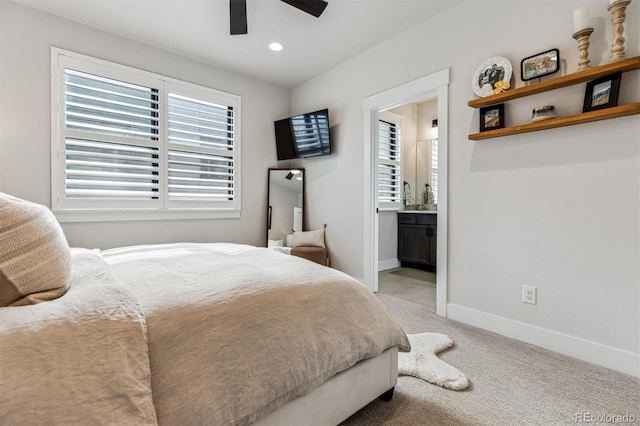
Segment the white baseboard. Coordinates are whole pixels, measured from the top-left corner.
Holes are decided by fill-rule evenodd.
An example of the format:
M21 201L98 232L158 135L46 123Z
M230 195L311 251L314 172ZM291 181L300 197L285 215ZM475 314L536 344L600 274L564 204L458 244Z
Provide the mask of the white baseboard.
M378 262L378 271L382 271L397 268L401 266L400 261L396 258L392 259L389 259L381 261Z
M476 310L453 304L447 304L447 318L458 321L547 349L640 378L640 354L630 352L554 331Z

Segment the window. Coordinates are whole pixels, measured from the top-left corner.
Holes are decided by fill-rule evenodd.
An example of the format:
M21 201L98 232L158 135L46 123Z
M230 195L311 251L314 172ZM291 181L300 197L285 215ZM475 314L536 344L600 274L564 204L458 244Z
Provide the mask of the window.
M240 201L239 97L221 92L54 48L52 52L52 98L54 102L52 117L52 204L60 220L146 219L150 218L239 217Z
M380 114L380 118L378 122L378 203L380 208L385 209L399 209L402 204L403 185L402 168L401 136L402 120L400 116L385 111Z
M431 187L433 194L433 203L436 204L438 203L438 139L431 139L431 165L430 169L431 177Z
M212 103L170 93L168 97L168 195L169 201L190 200L198 202L207 201L219 204L228 203L231 208L235 197L234 178L234 107Z

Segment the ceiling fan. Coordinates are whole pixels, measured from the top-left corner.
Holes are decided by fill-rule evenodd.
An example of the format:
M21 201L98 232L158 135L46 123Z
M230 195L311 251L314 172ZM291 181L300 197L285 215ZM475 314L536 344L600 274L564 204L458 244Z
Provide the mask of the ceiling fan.
M230 4L230 34L233 35L247 34L247 25L246 0L229 0ZM328 4L327 1L321 0L280 0L317 18L322 14Z

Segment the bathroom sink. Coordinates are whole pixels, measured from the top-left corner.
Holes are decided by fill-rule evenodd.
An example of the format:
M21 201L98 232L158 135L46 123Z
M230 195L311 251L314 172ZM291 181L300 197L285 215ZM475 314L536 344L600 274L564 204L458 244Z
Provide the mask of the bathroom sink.
M435 211L438 207L435 205L415 204L413 205L409 205L405 206L404 211Z

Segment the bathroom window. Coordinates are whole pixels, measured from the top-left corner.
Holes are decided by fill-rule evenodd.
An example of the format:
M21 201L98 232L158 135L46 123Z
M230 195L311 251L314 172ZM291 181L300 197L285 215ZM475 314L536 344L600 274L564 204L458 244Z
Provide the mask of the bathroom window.
M386 111L380 113L380 118L378 122L378 198L379 208L384 209L400 209L403 199L402 156L401 146L402 144L402 117Z
M431 187L433 194L434 204L438 204L438 143L438 139L431 139L431 165L430 169L431 175Z

